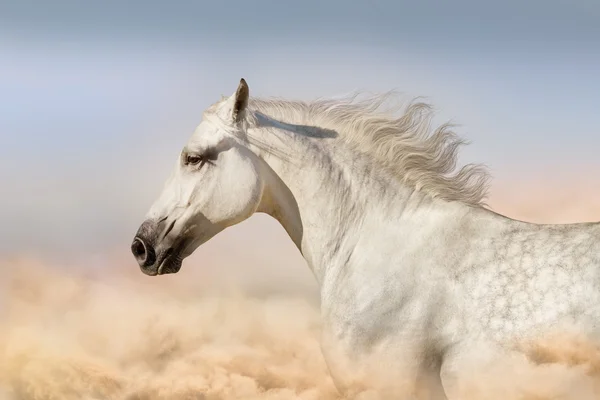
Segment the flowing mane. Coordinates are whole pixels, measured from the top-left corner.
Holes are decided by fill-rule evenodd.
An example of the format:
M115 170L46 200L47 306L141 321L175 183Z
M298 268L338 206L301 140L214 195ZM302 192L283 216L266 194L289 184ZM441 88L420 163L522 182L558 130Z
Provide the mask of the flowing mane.
M339 135L339 139L347 143L356 151L369 154L375 161L389 170L403 182L436 197L452 201L458 201L474 206L484 206L487 194L489 177L485 166L477 164L468 164L456 170L459 146L469 143L453 133L451 124L444 124L433 130L431 128L432 110L430 105L422 102L411 102L398 117L394 113L400 106L390 110L382 110L382 106L395 92L389 92L384 94L372 96L359 100L359 93L340 99L318 99L312 102L250 98L249 109L286 123L308 125L336 131Z

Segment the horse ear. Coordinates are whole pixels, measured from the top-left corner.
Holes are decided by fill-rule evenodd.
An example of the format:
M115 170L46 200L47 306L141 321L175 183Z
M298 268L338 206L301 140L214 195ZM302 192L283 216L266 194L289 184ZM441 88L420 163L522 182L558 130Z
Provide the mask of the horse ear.
M244 113L247 107L249 99L249 88L247 83L244 78L242 78L236 91L234 103L232 113L233 120L237 122L241 120Z

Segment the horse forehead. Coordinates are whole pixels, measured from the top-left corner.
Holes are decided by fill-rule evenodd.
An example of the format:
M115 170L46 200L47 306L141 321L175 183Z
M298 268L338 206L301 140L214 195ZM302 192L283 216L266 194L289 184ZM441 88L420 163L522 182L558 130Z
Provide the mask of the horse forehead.
M213 144L217 142L213 136L212 138L209 134L201 133L197 133L195 132L190 139L186 145L186 149L187 148L191 150L202 150L208 148Z
M190 142L198 144L209 144L220 139L226 134L227 130L225 129L217 123L210 120L203 120L195 129L190 140Z

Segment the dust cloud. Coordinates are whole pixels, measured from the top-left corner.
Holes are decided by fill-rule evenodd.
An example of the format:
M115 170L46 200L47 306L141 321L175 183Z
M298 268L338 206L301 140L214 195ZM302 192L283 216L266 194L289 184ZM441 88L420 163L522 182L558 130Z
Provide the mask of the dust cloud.
M2 288L0 335L0 394L1 399L214 399L332 399L337 398L317 341L319 320L316 305L301 297L249 296L236 291L196 293L184 285L178 285L176 279L135 278L132 273L142 274L131 265L122 266L133 273L119 272L119 268L109 267L103 271L107 278L82 273L80 269L67 269L30 260L19 259L5 262Z
M15 257L0 262L0 400L125 399L129 400L172 399L312 399L319 400L340 399L329 374L319 346L319 313L314 294L291 290L286 295L285 282L278 282L279 291L235 289L200 280L200 284L191 284L191 277L182 273L171 276L154 278L143 276L130 259L108 260L98 268L72 267L53 263L41 258ZM569 339L540 343L530 349L528 360L493 367L473 374L472 384L462 388L461 399L491 399L489 392L498 393L492 399L599 399L600 356L597 346ZM528 205L519 210L494 202L495 210L527 218ZM546 208L546 214L555 217L562 211L562 207ZM588 221L600 217L600 212L589 208ZM537 196L526 199L530 204L541 198ZM532 219L542 220L537 213Z

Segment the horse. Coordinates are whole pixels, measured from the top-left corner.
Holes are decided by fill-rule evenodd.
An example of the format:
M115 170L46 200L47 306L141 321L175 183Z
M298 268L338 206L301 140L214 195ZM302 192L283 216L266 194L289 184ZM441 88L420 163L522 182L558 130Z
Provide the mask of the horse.
M130 248L143 273L152 276L179 272L184 259L212 237L258 213L267 213L281 224L305 260L320 288L321 350L338 392L357 398L371 394L392 398L407 390L407 398L456 399L462 371L484 369L500 357L520 351L514 345L565 330L595 340L600 334L600 223L538 224L512 219L487 207L490 175L486 166L479 164L458 165L459 149L468 142L456 134L451 123L432 128L432 106L414 99L398 114L383 107L394 91L360 98L357 93L347 97L305 101L251 97L246 79L241 79L235 92L210 105L177 158L173 170L135 235Z

